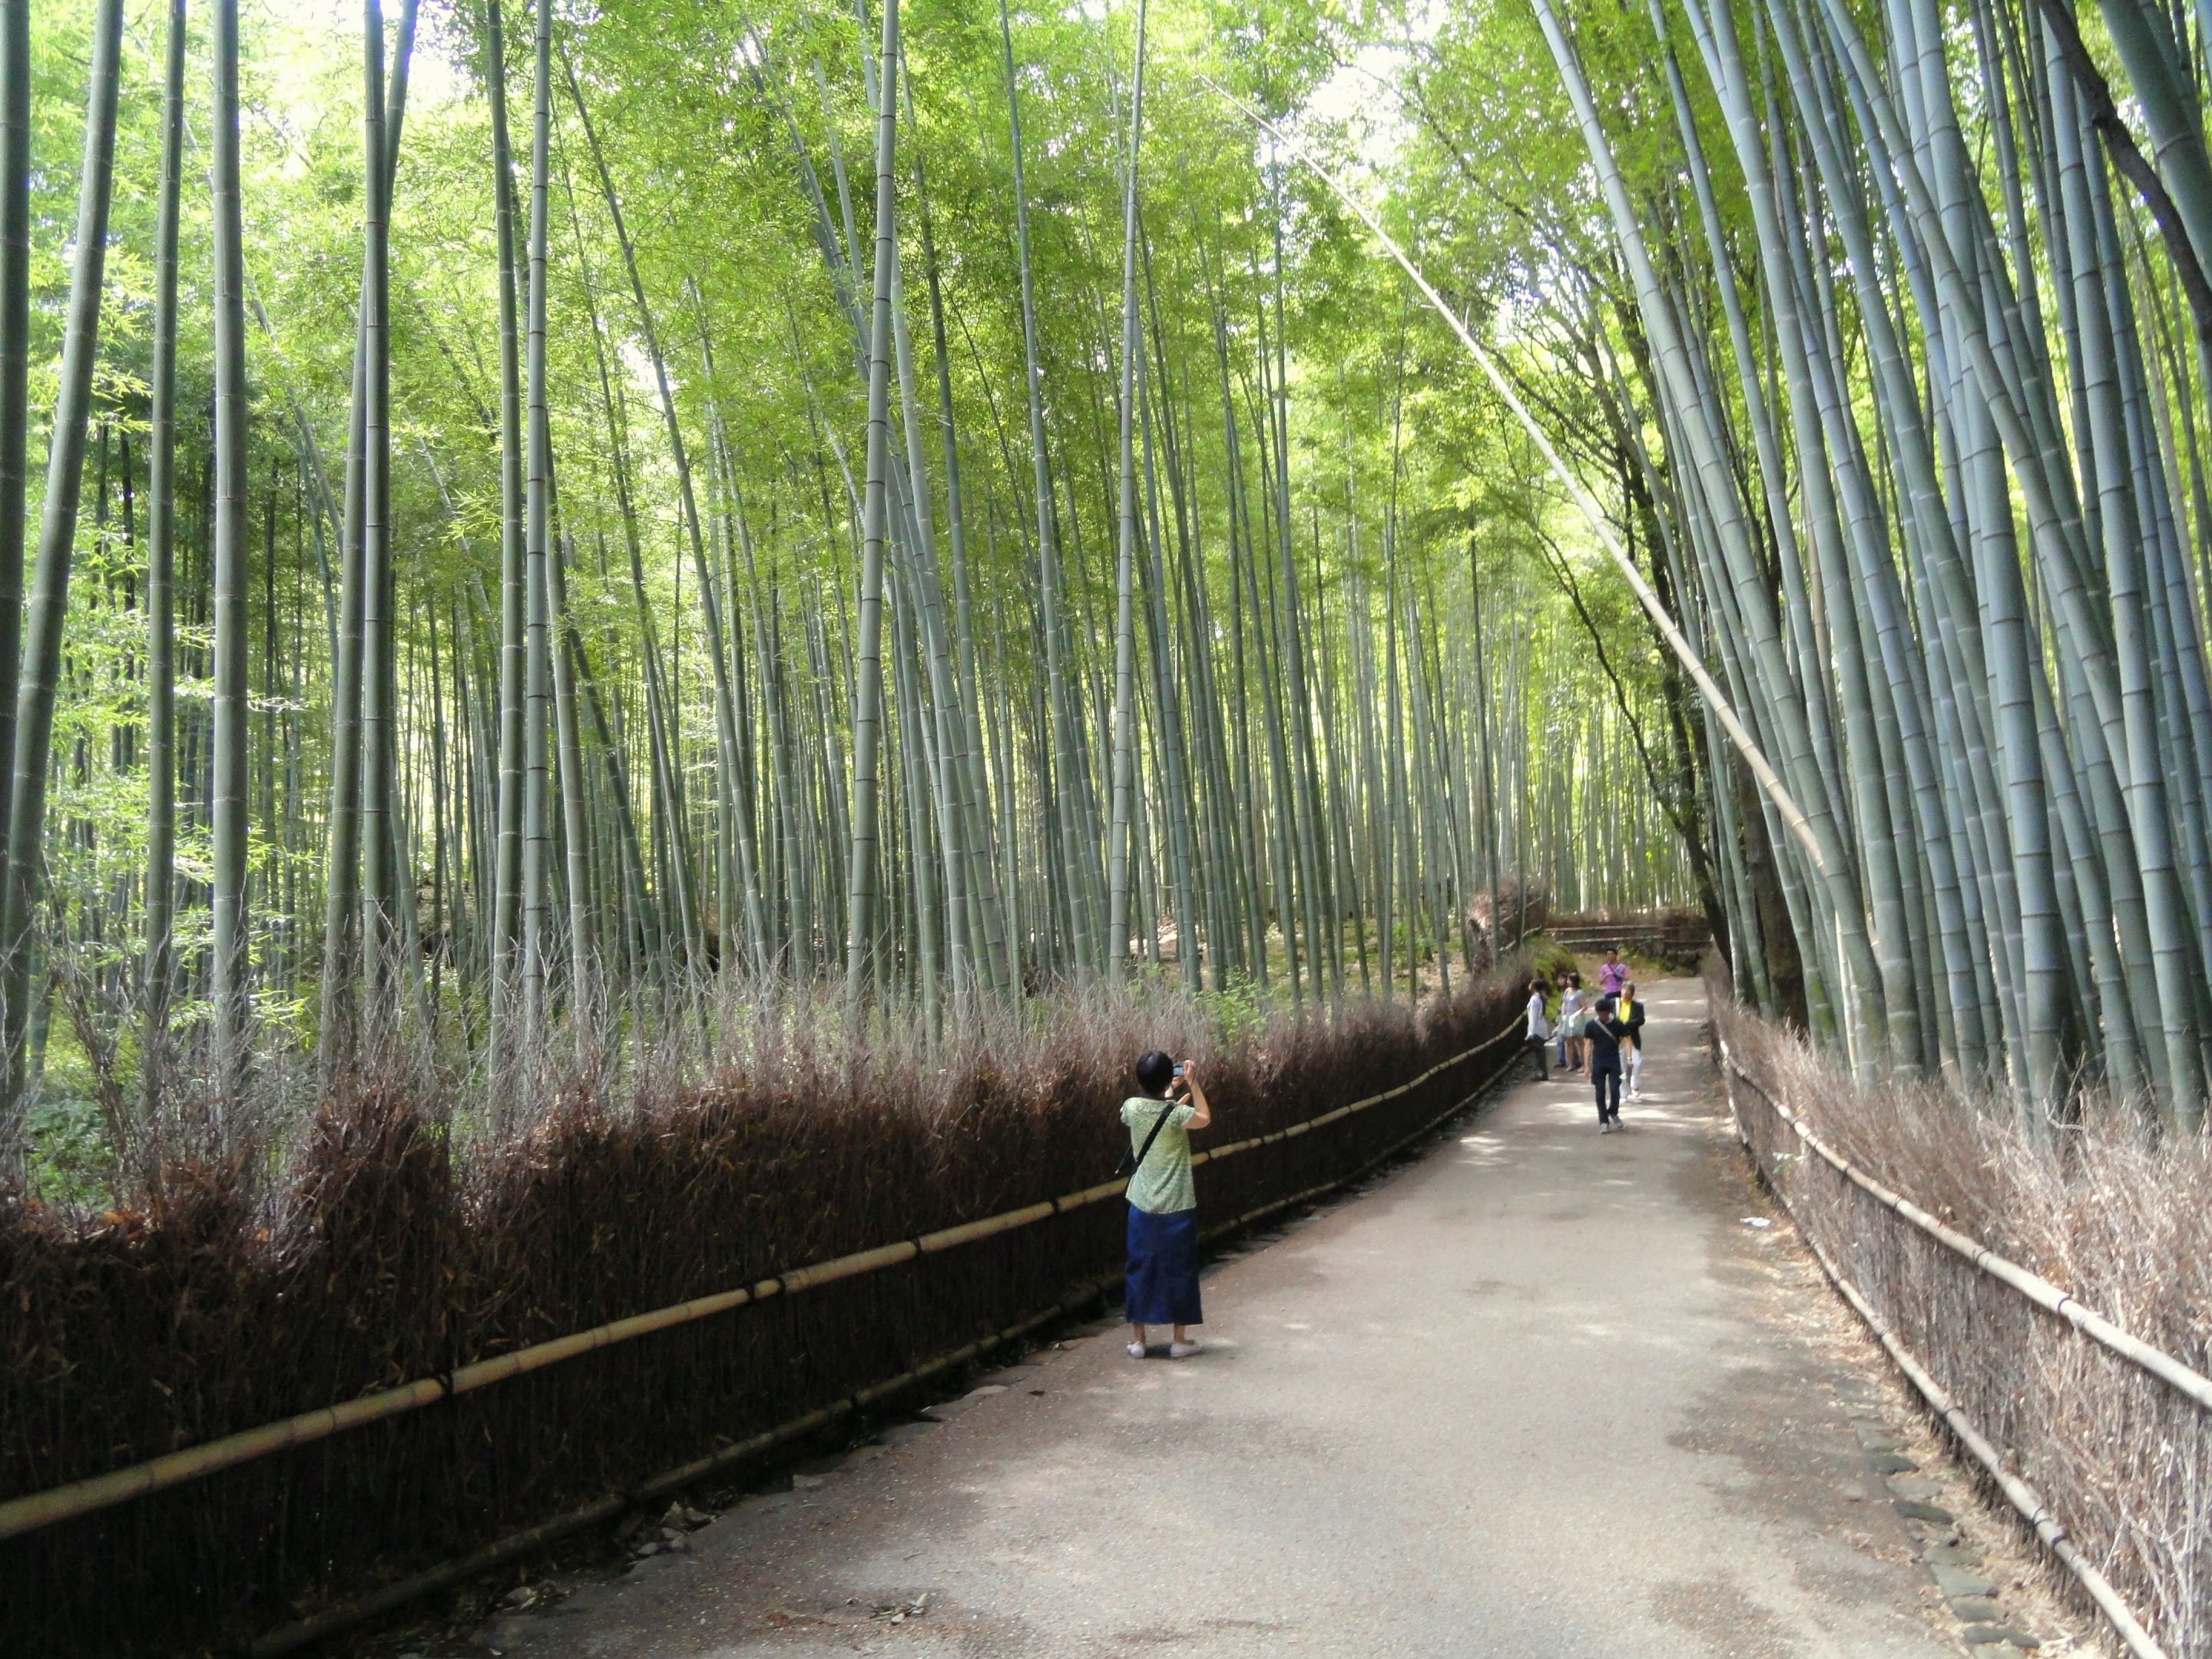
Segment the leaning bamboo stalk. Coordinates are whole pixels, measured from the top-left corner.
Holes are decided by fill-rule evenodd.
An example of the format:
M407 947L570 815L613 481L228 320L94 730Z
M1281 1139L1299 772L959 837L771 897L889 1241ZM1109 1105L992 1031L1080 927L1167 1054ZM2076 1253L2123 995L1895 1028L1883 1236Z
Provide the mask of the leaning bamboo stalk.
M1127 1188L1127 1178L1116 1178L1056 1198L780 1273L745 1285L632 1316L270 1424L57 1488L0 1504L0 1540L177 1486L285 1449L408 1413L580 1355L779 1296L799 1293L1012 1231L1118 1196ZM1278 1131L1194 1155L1194 1166L1294 1139L1401 1097L1520 1032L1518 1016L1505 1030L1392 1088Z
M1821 850L1803 811L1751 735L1729 700L1620 544L1601 507L1535 420L1512 385L1394 238L1359 199L1306 149L1211 80L1215 90L1310 167L1361 220L1406 271L1438 315L1449 325L1528 435L1630 586L1632 592L1698 687L1763 790L1816 871L1826 869Z
M1807 833L1819 848L1808 894L1826 902L1813 936L1837 952L1844 1036L1863 1066L1872 1063L1867 1044L1887 1037L1879 974L1858 890L1860 871L1848 842L1820 720L1808 715L1808 696L1791 662L1792 614L1778 609L1759 568L1746 505L1735 489L1701 338L1673 289L1658 274L1575 49L1549 0L1535 0L1538 17L1601 186L1618 249L1628 268L1669 413L1685 443L1684 484L1696 492L1724 578L1709 584L1710 592L1732 591L1749 684L1773 732L1783 770L1804 811Z
M2200 1109L2197 1051L2177 1035L2188 1022L2172 1014L2193 1002L2188 959L2194 952L2179 918L2180 899L2166 814L2165 787L2157 766L2145 650L2133 609L2137 599L2133 550L2106 548L2116 635L2096 612L2082 575L2079 512L2069 471L2048 465L2030 420L1996 359L1990 332L1940 218L1941 206L1915 158L1914 144L1875 70L1857 24L1831 3L1821 9L1850 90L1873 118L1872 131L1887 148L1937 291L1959 320L1960 341L2011 460L2036 546L2045 550L2061 657L2074 656L2116 769L2121 773L2152 932L2153 975L2166 1018L2168 1085L2174 1110L2190 1123Z
M1818 579L1810 597L1826 599L1842 731L1830 731L1837 715L1824 691L1812 704L1814 737L1832 749L1840 740L1850 791L1833 790L1837 800L1848 802L1856 818L1892 1062L1902 1071L1917 1073L1922 1048L1898 860L1856 617L1841 569L1842 552L1835 507L1804 387L1808 376L1792 283L1756 144L1742 142L1738 147L1758 227L1766 298L1787 368L1805 506ZM1670 93L1724 313L1747 415L1753 428L1779 567L1802 640L1808 631L1808 593L1791 513L1778 428L1765 396L1685 82L1670 46L1662 52ZM1826 686L1816 661L1803 667L1808 684ZM1655 3L1650 13L1663 44L1664 20Z

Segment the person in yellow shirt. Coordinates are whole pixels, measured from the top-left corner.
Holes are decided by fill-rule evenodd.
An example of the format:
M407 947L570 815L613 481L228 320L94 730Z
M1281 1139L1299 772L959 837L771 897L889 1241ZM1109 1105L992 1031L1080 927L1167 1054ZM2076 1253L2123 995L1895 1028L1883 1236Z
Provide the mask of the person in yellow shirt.
M1615 1015L1625 1033L1622 1047L1627 1075L1627 1093L1630 1099L1640 1098L1640 1076L1643 1060L1643 1037L1646 1015L1645 1006L1637 995L1634 981L1626 981Z

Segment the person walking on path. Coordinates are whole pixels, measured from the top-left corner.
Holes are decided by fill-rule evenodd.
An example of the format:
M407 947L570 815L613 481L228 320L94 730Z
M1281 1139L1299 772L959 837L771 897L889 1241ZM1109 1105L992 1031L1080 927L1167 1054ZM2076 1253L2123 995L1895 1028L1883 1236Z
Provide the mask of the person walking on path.
M1634 981L1625 981L1615 1017L1624 1031L1624 1054L1626 1065L1627 1098L1640 1099L1640 1076L1643 1061L1643 1033L1646 1018L1645 1006L1637 997Z
M1599 986L1601 996L1619 998L1627 980L1628 968L1620 959L1620 946L1610 946L1607 957L1601 967Z
M1200 1238L1189 1133L1210 1126L1211 1110L1189 1064L1178 1066L1164 1053L1151 1050L1139 1058L1134 1072L1143 1094L1124 1100L1120 1116L1129 1134L1134 1166L1128 1178L1125 1312L1133 1333L1127 1351L1132 1358L1146 1358L1147 1325L1171 1325L1170 1358L1183 1358L1200 1351L1187 1328L1203 1322L1199 1284Z
M1548 1081L1547 1042L1550 1033L1545 1011L1548 988L1541 978L1531 980L1528 988L1530 994L1526 1012L1525 1046L1534 1054L1536 1069L1535 1080Z
M1595 1092L1601 1133L1612 1133L1620 1125L1623 1028L1615 1018L1616 1006L1612 997L1601 997L1592 1015L1583 1024L1583 1036L1589 1058L1589 1073Z
M1559 1018L1559 1064L1563 1072L1571 1073L1582 1070L1583 1053L1579 1030L1584 1003L1579 974L1570 972L1565 975Z

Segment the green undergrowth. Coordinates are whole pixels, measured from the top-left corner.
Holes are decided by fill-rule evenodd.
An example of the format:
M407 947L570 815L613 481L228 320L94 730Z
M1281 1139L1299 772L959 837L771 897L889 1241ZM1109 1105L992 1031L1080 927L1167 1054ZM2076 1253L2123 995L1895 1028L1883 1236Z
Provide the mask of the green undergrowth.
M1583 964L1572 951L1557 942L1548 932L1541 932L1527 940L1524 946L1528 954L1533 976L1541 977L1556 988L1562 975L1582 970Z

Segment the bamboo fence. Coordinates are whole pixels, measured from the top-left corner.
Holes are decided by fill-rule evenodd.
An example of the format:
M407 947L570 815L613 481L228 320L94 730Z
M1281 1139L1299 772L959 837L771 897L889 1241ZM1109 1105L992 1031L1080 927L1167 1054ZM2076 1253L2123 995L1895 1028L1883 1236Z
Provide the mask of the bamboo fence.
M1829 1273L1918 1390L2139 1659L2203 1659L2212 1651L2205 1589L2212 1580L2212 1531L2201 1511L2199 1471L2212 1449L2212 1379L2117 1326L2056 1285L1954 1229L1844 1158L1741 1062L1723 1036L1719 1058L1735 1133Z

